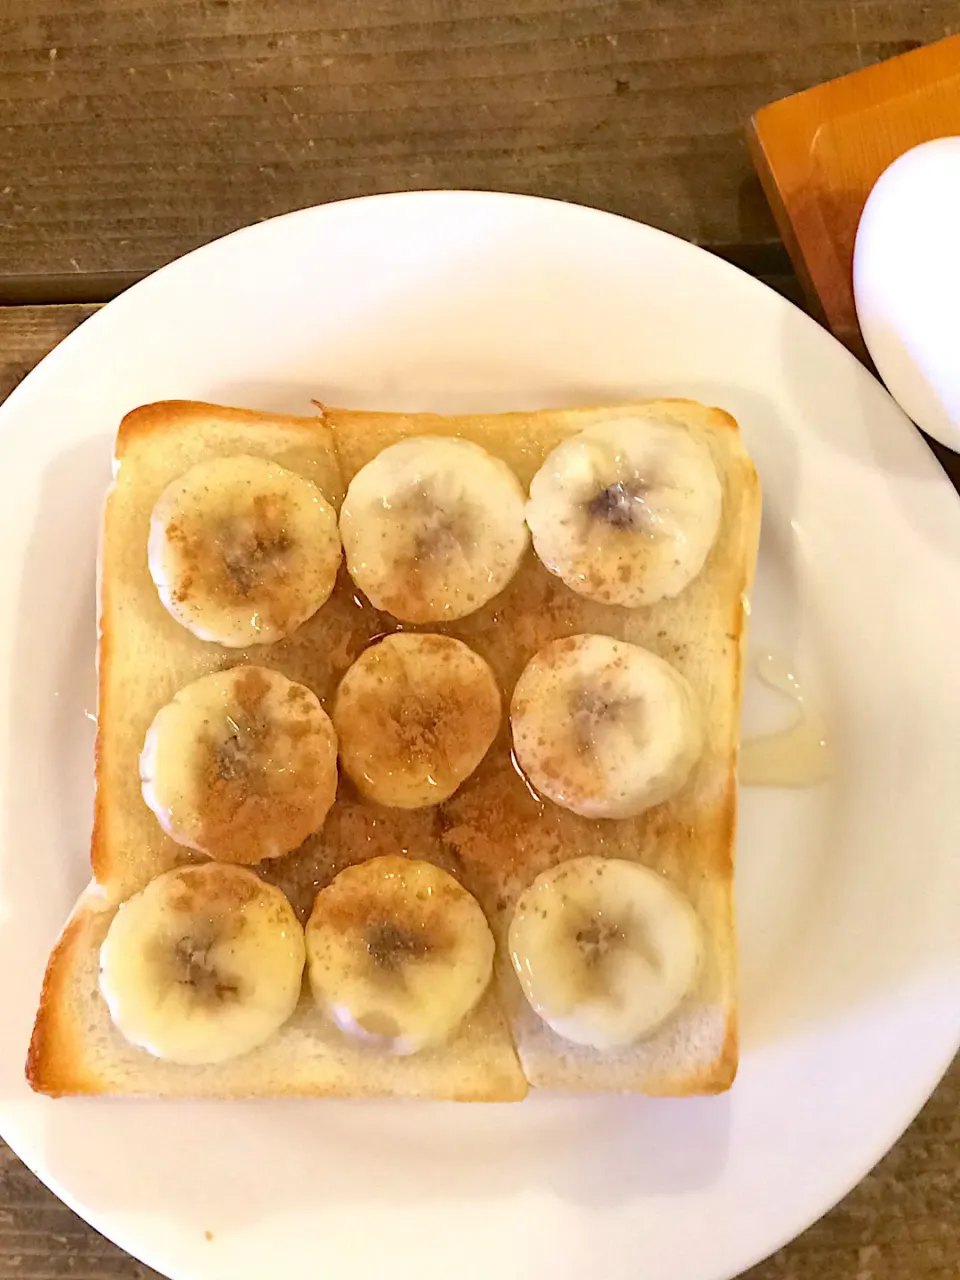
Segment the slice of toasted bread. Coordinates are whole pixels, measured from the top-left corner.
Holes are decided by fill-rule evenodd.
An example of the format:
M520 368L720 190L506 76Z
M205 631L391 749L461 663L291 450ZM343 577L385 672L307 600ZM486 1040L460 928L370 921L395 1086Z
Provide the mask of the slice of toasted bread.
M149 406L128 415L119 429L117 479L106 506L101 563L100 707L97 752L97 798L92 860L101 894L84 896L50 960L27 1069L30 1083L42 1091L256 1096L266 1094L345 1094L504 1099L522 1096L526 1088L504 1015L506 1010L528 1079L539 1085L680 1094L728 1088L736 1069L736 953L733 914L733 853L744 592L753 572L759 520L759 486L732 418L687 401L657 401L628 407L636 416L669 417L707 440L723 483L724 511L721 533L702 573L678 599L633 612L592 603L567 590L530 553L509 588L489 605L445 630L462 638L490 661L507 699L522 666L539 647L559 636L597 630L645 645L676 665L700 693L708 731L705 756L675 800L635 819L594 823L536 800L513 767L506 723L481 768L437 810L386 810L366 802L345 782L323 830L290 855L260 864L258 872L285 890L303 920L318 888L349 863L389 852L428 858L447 868L478 896L500 940L497 985L455 1039L439 1049L404 1061L361 1052L324 1027L305 998L291 1022L256 1052L219 1067L178 1069L132 1047L114 1030L97 988L97 952L116 905L158 873L192 856L165 836L139 793L138 756L150 719L178 688L208 671L243 661L263 662L312 687L326 703L345 669L373 638L397 627L358 596L344 572L329 602L290 639L242 652L200 642L173 620L159 602L145 560L150 511L168 481L210 455L246 452L269 457L314 479L329 500L339 506L345 481L386 445L411 434L465 435L507 461L526 485L551 448L568 435L625 407L451 418L325 410L321 419L282 418L179 401ZM668 875L690 896L705 926L709 951L699 988L661 1032L615 1055L581 1049L557 1038L524 1003L502 944L515 894L546 866L589 851L638 859Z
M35 1089L54 1096L85 1094L232 1098L298 1096L412 1097L466 1101L514 1101L528 1092L495 995L492 989L447 1043L404 1059L367 1051L342 1035L323 1018L305 987L297 1009L281 1030L253 1052L217 1065L183 1066L162 1061L128 1043L114 1027L98 986L100 946L116 910L95 885L80 898L48 965L27 1063L27 1079Z
M120 425L115 448L115 480L105 503L99 566L99 696L96 750L96 796L91 858L94 875L111 901L121 901L161 871L188 859L188 853L165 834L142 799L138 763L146 732L156 712L185 684L212 671L248 660L276 666L294 679L323 670L330 652L348 643L350 619L341 596L324 608L323 627L303 627L290 644L231 650L201 641L171 617L161 603L147 563L147 539L152 508L166 485L200 461L216 456L245 453L269 458L313 480L330 503L338 507L344 491L329 429L319 418L279 417L198 403L171 401L145 406L127 415Z
M704 712L706 744L701 761L678 796L632 820L591 821L536 800L513 765L507 726L476 774L438 810L443 842L463 881L478 897L501 933L499 986L528 1079L534 1085L583 1090L630 1090L656 1094L715 1092L730 1086L737 1068L736 946L733 889L741 671L745 633L744 596L754 572L760 517L760 485L733 418L721 411L683 400L657 400L636 405L453 418L327 411L345 483L383 448L406 436L455 434L475 441L509 464L525 486L560 440L614 414L669 420L700 436L710 447L723 487L723 518L719 536L701 574L676 598L634 611L596 603L574 594L530 555L506 591L489 606L445 628L488 658L507 694L531 655L555 637L588 632L606 633L651 649L679 669L697 690ZM636 859L668 876L689 896L706 929L708 954L698 988L660 1031L625 1050L600 1052L564 1041L534 1014L522 996L502 944L516 893L549 865L584 853Z

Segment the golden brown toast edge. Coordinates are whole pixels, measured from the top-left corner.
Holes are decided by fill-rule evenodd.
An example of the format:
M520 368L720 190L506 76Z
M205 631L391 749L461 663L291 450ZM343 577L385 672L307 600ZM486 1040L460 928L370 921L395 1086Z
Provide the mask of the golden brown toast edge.
M40 999L26 1059L25 1073L27 1081L33 1090L55 1097L70 1095L92 1095L102 1092L95 1076L87 1070L83 1058L83 1038L73 1024L67 989L75 950L83 944L88 925L86 900L90 895L88 890L81 896L54 947L45 970Z

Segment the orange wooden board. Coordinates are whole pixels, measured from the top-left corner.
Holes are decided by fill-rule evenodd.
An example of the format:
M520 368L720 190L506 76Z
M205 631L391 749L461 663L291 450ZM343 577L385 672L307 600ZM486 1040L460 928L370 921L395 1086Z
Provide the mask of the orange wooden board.
M852 259L856 230L865 200L880 174L899 155L920 142L960 132L960 35L951 37L761 108L751 121L749 140L753 158L786 244L812 304L839 339L861 356L865 354L856 318L852 289Z

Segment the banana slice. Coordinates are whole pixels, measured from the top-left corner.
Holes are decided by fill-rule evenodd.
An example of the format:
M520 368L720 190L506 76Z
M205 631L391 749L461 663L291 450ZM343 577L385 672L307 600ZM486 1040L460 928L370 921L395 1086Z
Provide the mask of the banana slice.
M252 1050L274 1033L292 1015L301 991L305 954L303 931L285 895L247 870L216 863L165 872L119 908L101 945L99 986L115 1026L129 1042L168 1062L192 1065L221 1062Z
M240 666L201 678L180 690L157 714L148 730L139 762L143 796L165 830L176 842L225 862L253 863L291 851L321 826L335 798L337 783L337 750L335 730L314 693L277 672L257 666Z
M232 647L271 643L293 632L326 602L333 588L342 555L335 512L310 480L269 460L243 455L218 458L194 466L165 489L152 511L148 544L148 564L162 603L176 620L201 639Z
M500 695L491 669L479 655L455 638L430 634L395 634L368 648L343 676L332 711L343 768L364 795L388 807L413 808L436 804L448 798L479 764L496 736L501 714Z
M401 620L418 623L458 619L476 610L502 590L512 578L529 541L524 521L524 493L508 466L472 442L458 438L424 437L405 440L386 448L352 478L341 512L340 525L349 574L374 605Z
M526 999L541 1018L562 1038L601 1050L628 1045L652 1032L674 1013L697 980L703 947L700 921L687 899L665 878L638 864L616 859L585 857L564 862L539 876L519 898L508 932L509 951Z
M408 1055L448 1039L485 992L493 970L494 942L484 914L475 899L445 872L427 862L388 855L346 868L317 897L306 930L309 981L316 1001L346 1034L393 1055Z
M700 572L719 531L722 503L720 482L708 447L684 428L672 423L625 417L592 426L555 447L532 480L526 514L536 553L547 568L576 592L595 600L633 608L678 595Z
M666 662L643 648L602 635L582 635L556 640L535 654L519 677L511 702L511 722L516 759L535 788L559 805L589 818L625 818L665 801L682 786L702 751L702 726L696 696L686 679Z

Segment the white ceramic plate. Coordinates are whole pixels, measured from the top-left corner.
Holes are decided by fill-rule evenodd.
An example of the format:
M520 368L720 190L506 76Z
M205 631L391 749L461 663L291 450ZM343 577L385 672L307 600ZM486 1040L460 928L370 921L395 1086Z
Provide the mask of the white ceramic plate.
M768 1253L829 1208L891 1145L932 1089L960 1040L960 810L956 797L960 733L960 507L931 455L879 385L826 333L771 291L702 251L645 227L582 208L495 194L438 193L377 198L304 211L242 231L174 263L105 308L46 359L0 410L0 621L0 970L3 974L0 1131L31 1167L94 1225L140 1258L181 1280L436 1278L722 1280ZM739 418L766 489L763 533L753 643L796 661L830 720L838 757L833 784L810 792L744 794L738 876L742 953L742 1069L732 1094L711 1101L539 1096L515 1106L337 1103L175 1104L33 1098L22 1081L23 1058L46 955L86 875L94 688L94 567L98 518L116 422L131 406L160 397L189 397L305 413L312 396L362 407L456 411L568 405L667 392L722 404ZM769 727L789 710L751 687L746 711L752 727Z

